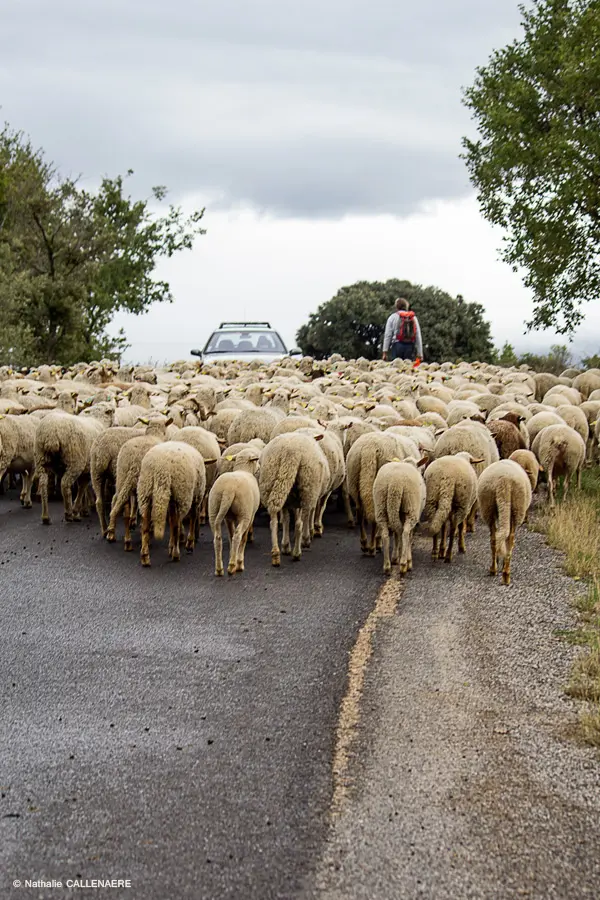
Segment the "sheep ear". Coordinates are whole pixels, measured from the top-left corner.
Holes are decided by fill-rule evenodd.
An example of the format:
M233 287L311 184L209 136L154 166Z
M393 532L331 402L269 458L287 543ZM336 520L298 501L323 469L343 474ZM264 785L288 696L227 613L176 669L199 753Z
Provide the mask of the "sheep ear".
M484 458L475 458L471 457L470 461L472 465L476 465L477 464L482 463L485 461Z
M368 412L375 408L376 404L370 404L365 406L365 411Z
M137 421L145 425L149 425L149 419L145 418L139 417Z
M399 462L403 461L401 459L397 457L393 457L391 460L391 462Z
M165 427L168 427L169 425L173 424L173 420L170 416L166 421L165 423Z
M223 446L227 446L227 441L223 439L218 439L217 437L217 441L219 445Z
M322 440L323 440L324 436L323 434L318 434L320 435L315 435L314 439L318 442Z
M543 466L539 465L539 470L540 472L544 472L545 470Z
M423 456L417 463L417 467L420 467L425 465L429 463L429 459L427 456Z
M445 431L445 429L439 429L435 431L434 436L437 437L444 433Z
M216 463L218 461L217 458L205 458L204 461L205 465L208 465ZM229 459L233 459L233 457L226 457Z
M6 416L6 414L0 414L0 420L5 418Z

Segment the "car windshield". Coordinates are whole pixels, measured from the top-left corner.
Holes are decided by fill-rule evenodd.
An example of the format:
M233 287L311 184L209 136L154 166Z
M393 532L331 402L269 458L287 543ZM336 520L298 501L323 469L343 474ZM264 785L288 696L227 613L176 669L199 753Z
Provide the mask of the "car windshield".
M243 331L226 330L213 333L205 349L205 353L229 353L233 352L244 353L286 353L285 348L279 336L273 332L243 330Z

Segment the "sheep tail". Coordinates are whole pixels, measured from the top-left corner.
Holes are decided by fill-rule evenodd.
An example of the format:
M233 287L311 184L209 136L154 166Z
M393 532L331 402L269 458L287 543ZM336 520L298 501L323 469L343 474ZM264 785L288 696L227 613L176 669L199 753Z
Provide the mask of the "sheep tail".
M371 446L367 446L361 451L359 481L359 493L360 501L366 517L368 521L374 521L373 485L378 471L377 460L377 449Z
M442 491L439 496L437 508L428 526L428 529L431 535L436 535L440 533L443 525L447 522L450 517L452 505L453 495L450 491Z
M152 503L151 518L154 537L159 540L163 538L165 532L168 509L171 496L171 470L166 466L162 471L155 471L153 474L152 495L151 493Z
M497 483L496 490L497 523L496 530L496 552L498 556L503 558L506 556L507 548L506 543L510 533L512 505L511 500L511 486L508 480L500 478Z
M286 457L267 460L261 473L261 482L269 485L268 495L265 499L267 508L278 512L282 509L294 486L300 465L299 455L286 452Z
M219 506L217 510L211 509L209 511L209 521L211 529L214 532L219 530L225 517L231 506L232 498L228 491L223 491L219 499Z
M405 489L404 485L399 484L395 490L388 490L386 499L387 511L387 516L390 529L396 533L402 530L402 525L400 521L400 510L402 507L403 494Z

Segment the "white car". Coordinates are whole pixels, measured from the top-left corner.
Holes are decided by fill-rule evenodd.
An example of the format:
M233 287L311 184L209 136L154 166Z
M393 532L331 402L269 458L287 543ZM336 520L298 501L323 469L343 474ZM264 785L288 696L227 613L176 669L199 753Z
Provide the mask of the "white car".
M249 362L255 360L267 364L287 356L302 356L302 351L296 348L288 351L280 335L266 322L222 322L209 338L203 350L193 349L191 354L202 358L204 363L218 360L227 361L231 360Z

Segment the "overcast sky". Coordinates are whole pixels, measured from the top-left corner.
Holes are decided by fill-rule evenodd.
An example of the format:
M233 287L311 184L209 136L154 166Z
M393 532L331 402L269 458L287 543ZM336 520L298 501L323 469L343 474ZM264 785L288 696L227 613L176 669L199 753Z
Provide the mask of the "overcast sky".
M185 355L192 345L202 344L220 318L269 318L291 344L297 327L341 286L360 279L379 280L396 277L438 286L485 305L497 343L511 337L518 346L550 344L552 334L523 337L523 323L532 307L520 281L496 256L502 235L492 232L478 213L460 154L460 139L471 127L460 93L492 51L518 35L520 15L514 0L304 0L294 3L284 0L54 0L4 0L0 34L0 116L28 133L67 174L82 174L91 186L100 176L135 169L130 188L144 197L152 184L167 184L173 198L188 207L205 206L207 235L198 239L195 250L170 261L160 271L169 277L177 302L140 318L122 316L134 359L162 359ZM584 340L600 344L600 313L589 313Z

